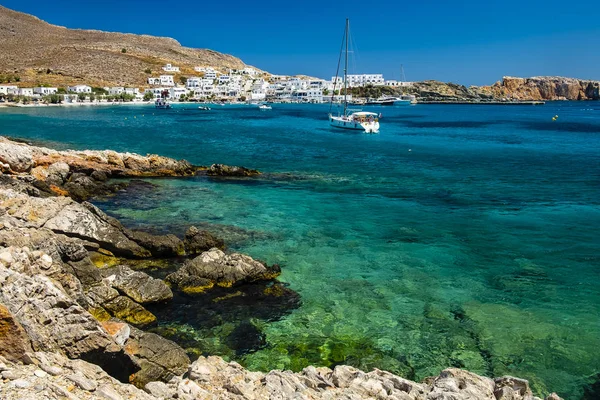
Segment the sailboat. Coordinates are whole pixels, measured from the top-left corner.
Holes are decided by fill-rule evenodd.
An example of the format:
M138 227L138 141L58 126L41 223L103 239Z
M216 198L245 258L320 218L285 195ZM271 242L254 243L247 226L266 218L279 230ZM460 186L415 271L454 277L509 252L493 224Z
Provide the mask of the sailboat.
M347 83L348 61L348 47L349 25L349 19L346 19L346 24L345 29L344 40L342 44L342 49L345 47L344 84L344 100L343 113L334 116L331 112L331 107L333 103L334 95L333 93L330 104L329 122L331 126L344 129L355 130L360 130L369 133L379 133L379 127L378 114L371 112L356 111L348 109L348 105L347 94L348 90ZM338 71L336 71L336 77L334 85L334 94L335 92L335 86L338 80L339 64L338 62Z

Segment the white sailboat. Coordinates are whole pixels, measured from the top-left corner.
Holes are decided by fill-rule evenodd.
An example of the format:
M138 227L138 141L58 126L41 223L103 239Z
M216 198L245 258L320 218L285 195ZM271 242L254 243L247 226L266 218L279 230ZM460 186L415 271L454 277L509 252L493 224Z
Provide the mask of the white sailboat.
M346 23L344 39L342 47L345 45L344 87L344 102L343 113L334 116L331 112L331 106L330 107L329 120L331 126L344 129L365 131L367 133L379 133L379 118L378 113L358 111L348 109L347 93L348 89L347 84L348 60L348 47L349 25L349 19L346 19ZM337 72L339 72L339 62L336 74L335 84L337 84ZM332 94L331 104L332 106L334 96Z

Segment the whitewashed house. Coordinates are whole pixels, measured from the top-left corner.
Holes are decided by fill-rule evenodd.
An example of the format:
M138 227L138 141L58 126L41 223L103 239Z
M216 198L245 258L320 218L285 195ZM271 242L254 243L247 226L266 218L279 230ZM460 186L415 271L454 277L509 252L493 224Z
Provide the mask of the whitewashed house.
M171 72L175 73L176 72L180 72L180 71L179 67L171 65L172 64L166 64L162 69L166 72Z
M139 94L139 88L124 88L124 90L125 94L129 95L138 96Z
M33 88L19 88L17 94L21 96L26 96L31 97L34 95Z
M147 83L150 85L160 85L161 83L160 77L148 77L147 79Z
M58 88L52 87L34 87L33 89L34 93L42 95L49 95L56 94L58 90Z
M218 83L220 84L224 84L230 82L231 78L229 75L220 75L218 78Z
M170 94L170 98L177 100L179 100L180 99L182 95L186 95L188 92L188 90L184 87L173 87L169 89Z
M192 88L197 88L202 86L202 78L196 77L191 77L187 79L186 83L186 87L191 89Z
M211 69L212 70L207 70L204 74L204 78L207 79L215 80L217 77L217 72Z
M153 88L145 89L144 93L152 93L152 94L156 100L157 99L161 98L163 92L166 92L168 99L170 96L170 92L169 88L160 87L158 88Z
M379 86L384 85L385 80L382 74L356 74L347 76L348 82L348 87L361 87L369 85ZM335 77L331 79L333 82L336 78ZM343 79L342 78L341 82L343 86Z
M124 87L112 87L110 88L106 88L109 90L107 90L109 95L122 95L120 94L124 93Z
M77 85L73 86L68 86L67 89L68 92L79 93L91 94L92 93L92 89L90 86L84 85Z
M11 94L15 94L17 93L19 88L16 86L10 85L6 85L4 86L0 86L0 94L6 95Z
M160 75L160 84L166 86L175 86L174 80L172 75Z

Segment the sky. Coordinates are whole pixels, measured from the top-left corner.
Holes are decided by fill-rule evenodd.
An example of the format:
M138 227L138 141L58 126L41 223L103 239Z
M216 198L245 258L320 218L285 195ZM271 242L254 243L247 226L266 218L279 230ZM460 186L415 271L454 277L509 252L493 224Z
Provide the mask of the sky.
M571 3L564 0L469 0L463 1L441 0L320 1L316 0L289 1L255 0L248 1L152 0L0 0L0 5L34 15L50 23L71 28L93 29L171 37L188 47L207 48L239 57L246 63L275 74L295 75L301 74L328 79L335 74L344 27L345 18L349 18L354 46L350 64L350 73L382 73L386 79L401 79L401 66L408 81L432 79L470 85L492 84L505 76L530 76L553 75L600 80L600 0L576 0Z

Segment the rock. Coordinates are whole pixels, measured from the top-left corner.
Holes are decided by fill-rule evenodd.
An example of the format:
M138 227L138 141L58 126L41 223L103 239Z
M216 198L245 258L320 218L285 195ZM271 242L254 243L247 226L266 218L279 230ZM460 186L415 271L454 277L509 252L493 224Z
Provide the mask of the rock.
M106 172L101 170L96 170L91 173L90 177L96 181L105 182L108 180L108 177Z
M103 399L112 400L123 400L123 397L109 384L103 384L95 391L95 395L98 396Z
M31 385L31 383L24 379L19 379L12 381L12 385L17 388L21 389L25 389L30 387Z
M28 336L19 323L14 318L8 309L4 305L0 304L0 355L10 361L22 361L25 353L32 351Z
M494 393L495 384L491 379L479 376L470 372L454 368L450 368L441 372L440 376L435 379L432 389L428 397L436 396L445 393L453 393L457 399L483 399L496 400Z
M105 321L101 323L102 326L113 338L118 345L123 346L129 338L131 330L129 326L125 323L118 322L112 321Z
M130 381L139 387L144 387L148 382L159 381L167 382L175 376L181 375L187 371L190 361L186 353L183 349L173 342L153 333L145 332L138 329L132 328L130 337L126 344L125 349L127 353L135 358L141 367L141 370L131 377Z
M174 397L177 391L164 383L159 381L154 382L150 382L145 385L144 388L148 393L157 398L162 399L170 399Z
M177 285L182 290L193 287L189 285L195 283L204 284L208 281L215 284L225 287L229 287L242 282L250 282L260 280L269 280L274 278L279 275L280 271L279 266L268 267L264 264L253 259L246 255L235 253L228 255L218 249L214 248L189 261L188 261L177 271L165 277L167 281Z
M231 177L248 177L262 174L258 170L254 170L243 167L235 166L230 166L222 164L212 164L207 170L206 174L210 176Z
M119 296L114 299L104 304L104 308L108 311L115 317L137 326L144 326L152 323L156 321L156 317L139 304L128 297L124 296Z
M528 381L523 379L517 378L510 376L506 376L494 379L495 386L494 393L496 400L505 400L520 399L526 396L532 396L532 393L529 387Z
M111 285L138 303L142 304L146 304L167 301L172 299L173 295L171 290L162 280L153 278L141 271L134 271L125 266L120 266L116 268L115 278Z
M89 241L97 243L102 247L118 255L122 255L126 257L141 258L148 257L151 255L149 251L143 248L125 236L120 225L114 226L106 215L94 206L88 203L81 204L71 203L65 207L55 216L46 222L44 226L52 231L70 236L74 236Z
M185 254L184 245L182 241L177 237L171 234L159 236L150 234L146 232L130 230L124 230L127 237L151 252L152 256L159 257L170 257L181 256Z
M92 391L96 390L97 386L97 383L89 379L88 379L80 373L78 372L77 372L74 374L67 375L64 377L73 382L81 389L88 391Z
M186 232L184 241L185 249L187 254L199 254L212 248L216 248L224 250L225 246L224 241L205 230L200 230L192 225Z
M0 162L7 164L13 172L26 172L30 170L33 165L33 160L32 153L29 147L25 145L17 144L16 143L7 141L2 138L0 142Z
M49 184L53 184L59 186L63 185L67 179L70 173L70 169L69 165L64 162L56 162L47 167L47 173L48 175L46 180Z
M6 370L8 371L3 371L1 375L3 379L14 380L15 380L19 379L23 377L23 374L20 372L16 370Z
M40 378L44 378L49 374L44 371L40 369L34 371L34 375Z

